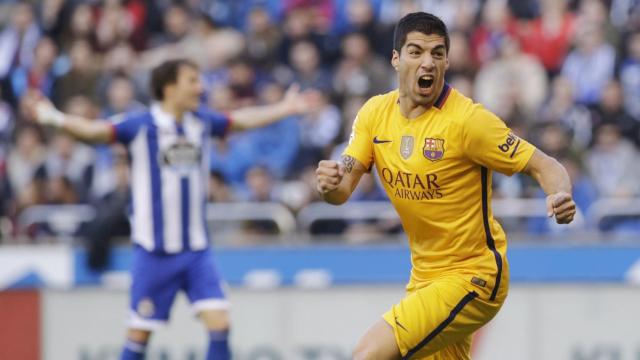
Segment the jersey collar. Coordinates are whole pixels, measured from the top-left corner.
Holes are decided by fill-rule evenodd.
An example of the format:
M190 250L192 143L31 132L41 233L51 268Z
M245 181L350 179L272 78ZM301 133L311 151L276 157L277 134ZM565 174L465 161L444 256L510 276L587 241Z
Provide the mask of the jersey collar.
M442 90L439 96L433 106L439 109L442 109L451 91L451 88L447 82L445 82Z

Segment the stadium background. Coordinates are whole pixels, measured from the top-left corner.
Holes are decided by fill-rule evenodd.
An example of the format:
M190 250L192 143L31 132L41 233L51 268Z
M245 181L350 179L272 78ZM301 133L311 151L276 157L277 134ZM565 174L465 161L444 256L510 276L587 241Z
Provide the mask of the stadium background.
M544 217L544 194L521 175L494 177L494 209L509 234L512 280L511 294L499 316L477 335L473 359L640 359L640 309L640 179L640 2L632 0L452 0L395 1L391 0L201 0L7 1L0 1L0 323L0 359L116 359L123 338L127 307L128 227L123 215L129 195L126 151L116 146L88 147L33 124L22 103L35 90L51 97L57 106L68 112L105 119L148 103L148 70L163 60L180 54L200 63L208 91L202 100L218 110L277 101L290 82L323 90L325 104L317 112L216 142L211 167L209 220L221 269L231 285L233 344L238 359L346 359L362 331L402 295L409 268L407 243L376 179L366 177L348 204L338 208L316 203L313 168L319 159L340 155L356 111L368 97L395 87L390 61L393 25L404 13L422 9L440 15L450 28L451 44L447 82L496 113L519 134L560 160L570 172L579 213L573 226L558 227ZM204 333L180 298L169 327L152 339L150 359L201 359Z

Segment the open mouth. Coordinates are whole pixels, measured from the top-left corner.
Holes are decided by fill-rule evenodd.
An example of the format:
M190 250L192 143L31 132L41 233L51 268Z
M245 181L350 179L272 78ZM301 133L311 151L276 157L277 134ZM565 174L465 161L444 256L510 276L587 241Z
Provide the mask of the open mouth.
M426 75L422 76L418 79L418 85L421 90L425 90L430 89L434 82L434 78L430 76Z

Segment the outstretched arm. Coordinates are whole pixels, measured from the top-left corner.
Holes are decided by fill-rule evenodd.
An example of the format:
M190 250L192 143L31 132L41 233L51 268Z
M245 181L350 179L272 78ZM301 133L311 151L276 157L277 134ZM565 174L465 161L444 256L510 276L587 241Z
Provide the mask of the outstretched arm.
M363 164L351 156L347 155L343 155L341 161L321 160L316 171L317 181L317 189L324 201L336 205L340 205L347 201L357 185L361 177L367 170Z
M292 85L287 91L281 101L275 104L242 108L231 112L230 116L232 120L231 127L232 130L241 131L265 126L284 118L295 115L299 115L308 112L314 108L318 100L317 92L310 90L300 93L298 85Z
M112 125L108 122L91 120L80 116L72 115L63 113L56 109L48 99L43 98L34 101L30 106L37 122L43 125L49 125L62 130L79 140L89 143L108 143L112 141L113 133Z
M572 197L572 191L571 182L568 174L564 167L556 160L537 148L523 171L534 178L540 185L547 195L547 214L550 218L555 215L556 222L560 224L566 224L571 222L574 218L576 211L576 207Z

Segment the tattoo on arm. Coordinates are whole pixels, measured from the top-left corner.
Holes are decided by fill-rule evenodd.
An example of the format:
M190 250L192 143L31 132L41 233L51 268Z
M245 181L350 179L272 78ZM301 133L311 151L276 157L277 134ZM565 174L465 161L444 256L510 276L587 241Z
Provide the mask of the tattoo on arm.
M347 155L343 155L341 159L343 166L344 164L345 170L349 173L351 173L353 169L353 167L355 163L355 159L351 156Z

